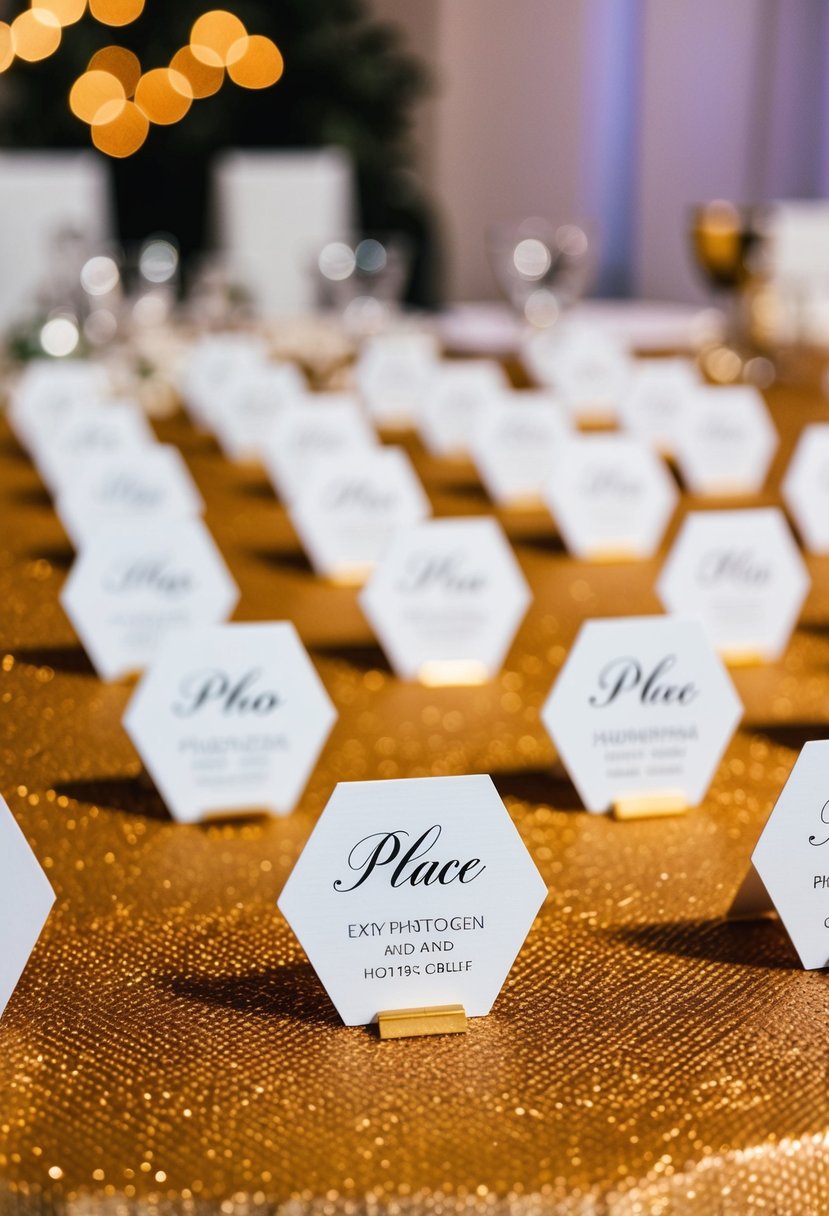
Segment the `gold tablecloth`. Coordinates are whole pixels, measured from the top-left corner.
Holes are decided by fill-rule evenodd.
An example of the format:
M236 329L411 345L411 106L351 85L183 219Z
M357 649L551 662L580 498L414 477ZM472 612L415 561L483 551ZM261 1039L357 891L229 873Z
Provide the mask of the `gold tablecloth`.
M230 466L208 438L178 418L159 426L161 437L179 443L208 502L207 520L242 590L237 619L294 619L341 715L300 807L293 815L190 827L173 824L147 781L119 721L132 689L98 681L57 601L72 553L34 471L3 425L0 431L0 786L57 891L57 905L0 1027L0 1213L142 1213L421 1213L815 1213L829 1210L829 990L825 973L802 973L779 923L733 926L720 919L744 872L754 841L804 740L825 735L829 718L829 558L808 558L814 585L784 662L733 672L747 713L703 806L678 819L621 823L584 814L540 724L539 711L582 618L660 610L652 587L661 561L589 566L569 559L543 514L501 515L535 597L505 669L494 683L474 689L426 689L393 679L349 589L327 586L313 576L260 470ZM473 1021L466 1036L381 1043L371 1028L344 1029L274 902L317 816L338 780L490 771L551 892L491 1016ZM491 510L470 469L429 459L410 444L438 514L469 514ZM784 438L770 484L775 487L800 426L829 414L816 392L780 388L770 396Z

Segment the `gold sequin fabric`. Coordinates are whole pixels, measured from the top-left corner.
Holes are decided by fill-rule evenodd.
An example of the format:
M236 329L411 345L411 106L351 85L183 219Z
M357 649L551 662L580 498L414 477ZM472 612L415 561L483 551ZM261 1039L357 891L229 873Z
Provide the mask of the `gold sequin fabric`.
M747 712L703 805L678 819L626 822L584 813L541 725L538 714L582 619L660 611L653 584L663 559L590 566L568 557L543 513L500 514L535 597L502 674L481 688L429 689L394 679L358 608L356 592L315 579L260 468L229 465L209 438L178 417L158 425L160 438L179 444L208 503L207 521L242 590L236 620L293 619L338 709L339 719L298 810L288 818L251 818L197 826L175 825L149 784L119 722L132 688L97 679L57 601L72 552L37 476L3 424L0 430L0 787L57 891L56 907L0 1026L0 1214L88 1216L189 1213L205 1216L467 1213L621 1216L765 1212L791 1216L829 1211L829 990L825 973L803 973L779 923L731 924L721 919L745 871L756 838L804 740L825 736L829 719L829 557L808 557L813 587L784 661L733 672ZM551 892L490 1016L472 1021L466 1036L381 1042L371 1028L344 1028L274 902L335 782L348 780L489 771ZM429 460L412 439L408 443L437 513L461 515L491 511L469 466ZM775 488L801 425L829 415L816 391L779 387L770 397L783 440L770 483ZM665 544L690 505L686 495ZM752 502L778 502L774 488Z

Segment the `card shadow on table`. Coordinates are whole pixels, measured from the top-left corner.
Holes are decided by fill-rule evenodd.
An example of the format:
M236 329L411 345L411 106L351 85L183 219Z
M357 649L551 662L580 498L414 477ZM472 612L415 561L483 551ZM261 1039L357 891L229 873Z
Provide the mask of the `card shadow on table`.
M491 772L491 778L500 796L547 806L557 811L583 811L583 804L572 782L560 766L552 765L544 768L521 768Z
M71 567L75 559L75 553L68 544L65 546L42 549L25 554L26 560L33 561L45 560L58 569L67 570Z
M210 976L189 976L167 975L161 979L162 985L175 995L197 1003L267 1018L287 1018L310 1025L337 1027L343 1025L309 962L296 962L245 975Z
M83 648L79 644L63 646L13 647L11 652L16 662L41 667L46 666L63 673L97 677L97 673Z
M284 549L266 548L256 548L246 550L246 555L260 563L273 567L291 570L305 575L310 579L317 577L305 553L299 548Z
M308 649L313 656L323 659L339 660L347 663L362 672L377 670L388 676L393 676L393 671L385 654L379 645L358 640L353 643L347 642L325 642L309 644Z
M728 920L724 916L648 923L612 929L609 934L612 939L634 948L652 953L684 959L754 968L769 971L799 971L798 962L782 924L776 918L765 917L754 920Z
M743 724L743 730L755 734L762 735L774 744L794 751L799 752L807 741L829 739L829 723L811 722L785 722L763 723L748 722Z
M159 821L171 822L172 818L162 798L146 776L141 774L133 777L123 776L68 780L55 785L55 793L82 803L89 804L130 815L138 815Z
M34 484L30 486L17 487L13 490L10 497L15 503L26 506L32 506L52 510L53 501L51 496L42 484Z

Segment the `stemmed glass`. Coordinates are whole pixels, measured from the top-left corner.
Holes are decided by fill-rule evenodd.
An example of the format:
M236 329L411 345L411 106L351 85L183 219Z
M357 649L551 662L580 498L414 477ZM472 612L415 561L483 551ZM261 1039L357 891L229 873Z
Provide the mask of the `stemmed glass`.
M495 224L487 231L486 246L490 265L499 288L519 314L534 327L545 328L555 324L563 312L570 308L584 293L593 270L594 250L586 226L575 223L554 224L546 220L534 218L515 224Z

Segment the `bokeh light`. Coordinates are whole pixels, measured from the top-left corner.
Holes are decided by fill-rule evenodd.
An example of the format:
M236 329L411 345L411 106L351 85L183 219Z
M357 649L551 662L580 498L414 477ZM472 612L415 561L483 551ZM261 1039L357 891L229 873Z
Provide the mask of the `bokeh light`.
M61 26L55 15L46 9L33 8L22 13L14 19L11 28L14 49L17 56L25 61L34 62L41 60L54 53L58 49L61 39Z
M283 74L284 66L283 58L277 46L270 38L260 35L251 35L238 40L228 51L227 68L230 78L239 86L250 89L263 89L271 86L277 82Z
M92 128L92 139L95 146L104 153L115 158L123 158L131 155L139 149L146 140L149 130L149 121L141 109L132 101L126 101L116 119L109 122L96 124Z
M144 8L145 0L89 0L90 10L93 17L103 24L114 26L123 26L131 23L140 16Z
M70 109L75 116L88 124L105 123L116 119L122 110L126 97L124 87L120 80L109 72L98 70L92 70L85 73L76 80L71 89L69 99Z
M248 35L244 25L238 17L225 10L212 10L198 18L191 29L190 46L194 57L211 67L227 67L230 51Z
M170 281L176 274L179 262L178 248L169 240L158 237L148 240L142 247L139 259L139 269L142 276L146 281L155 284L162 284Z
M34 7L51 13L62 27L74 24L80 20L86 11L87 0L36 0Z
M0 21L0 73L5 71L12 63L14 59L14 42L11 27L5 21Z
M184 76L188 81L193 97L197 99L205 98L217 93L223 82L225 73L223 66L216 66L207 64L195 56L192 50L189 46L180 49L171 61L170 68Z
M97 297L106 295L115 290L120 281L120 274L118 266L114 259L105 255L97 255L87 260L82 268L80 276L82 287L87 294Z
M87 71L101 71L106 72L115 77L122 84L126 98L132 98L141 75L141 66L138 57L132 51L120 46L112 45L103 48L94 54L87 65Z
M138 82L135 94L135 102L151 122L160 125L169 125L179 121L188 111L192 103L193 95L187 77L177 71L167 68L158 68L145 73Z
M45 353L56 358L65 357L72 354L77 348L80 340L80 333L76 320L69 316L56 316L46 321L40 332L40 340L41 346Z

